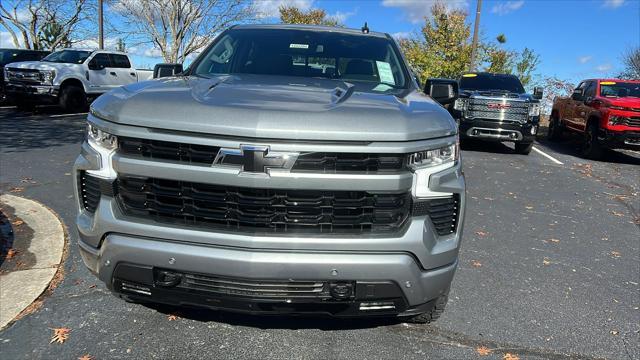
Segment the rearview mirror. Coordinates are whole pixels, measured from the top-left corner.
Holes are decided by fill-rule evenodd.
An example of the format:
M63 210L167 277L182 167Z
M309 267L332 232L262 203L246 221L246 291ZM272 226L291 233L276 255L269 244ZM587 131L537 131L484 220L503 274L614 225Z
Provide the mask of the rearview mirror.
M88 64L88 65L89 70L101 70L105 68L104 64L98 64L97 61L91 60Z
M538 100L542 99L543 95L543 89L540 87L534 87L533 92L533 98Z
M458 98L459 92L459 88L457 80L445 79L438 79L434 78L432 79L428 79L425 84L424 92L430 96L436 101L443 105L449 104L453 102Z

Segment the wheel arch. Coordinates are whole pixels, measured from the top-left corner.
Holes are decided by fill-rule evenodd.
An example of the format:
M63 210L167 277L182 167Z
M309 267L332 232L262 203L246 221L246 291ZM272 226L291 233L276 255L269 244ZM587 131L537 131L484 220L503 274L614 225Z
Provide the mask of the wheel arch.
M80 87L86 94L86 90L83 82L77 78L71 77L62 81L61 85L60 86L60 90L64 89L63 88L71 85Z

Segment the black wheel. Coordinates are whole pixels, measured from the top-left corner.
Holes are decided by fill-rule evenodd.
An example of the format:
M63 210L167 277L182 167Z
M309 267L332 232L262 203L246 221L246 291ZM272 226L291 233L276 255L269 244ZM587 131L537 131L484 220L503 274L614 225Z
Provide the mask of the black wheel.
M589 123L585 132L584 138L582 146L582 153L583 157L591 159L598 159L602 158L603 154L603 148L598 139L598 135L599 129L598 124L595 120Z
M526 155L528 155L531 151L533 147L533 143L515 143L515 152L519 154Z
M561 139L562 135L562 128L560 124L558 117L557 119L557 114L552 114L549 120L549 124L548 129L547 138L552 141L557 141Z
M18 110L20 111L33 112L35 109L35 104L32 103L25 100L15 100L15 104Z
M87 97L84 91L81 87L74 85L65 85L61 90L59 100L60 105L65 111L70 112L82 112L87 110L88 104Z
M430 311L405 319L405 322L411 323L422 324L427 324L436 321L443 313L445 308L448 301L448 296L449 290L448 290L437 299L435 305Z

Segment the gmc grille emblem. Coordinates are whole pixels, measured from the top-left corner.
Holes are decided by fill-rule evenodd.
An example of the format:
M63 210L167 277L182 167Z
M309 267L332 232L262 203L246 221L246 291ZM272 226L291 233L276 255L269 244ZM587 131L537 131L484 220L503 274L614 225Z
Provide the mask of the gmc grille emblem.
M270 151L270 146L258 145L246 145L242 144L239 149L229 148L221 148L218 152L212 166L219 166L217 165L239 167L242 174L257 175L268 175L272 169L290 170L293 166L299 154L291 152L276 152Z
M511 107L511 105L507 103L488 103L487 106L490 109L497 109L501 110L503 109L507 109Z

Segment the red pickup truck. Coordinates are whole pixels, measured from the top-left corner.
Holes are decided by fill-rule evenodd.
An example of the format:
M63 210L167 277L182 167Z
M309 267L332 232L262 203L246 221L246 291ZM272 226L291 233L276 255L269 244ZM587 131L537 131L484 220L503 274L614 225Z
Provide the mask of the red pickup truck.
M563 132L568 131L581 134L583 138L582 155L588 158L602 158L604 148L631 149L640 150L640 80L596 79L589 79L581 82L570 97L555 98L550 119L548 138L553 141L560 139Z

